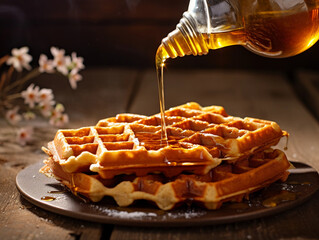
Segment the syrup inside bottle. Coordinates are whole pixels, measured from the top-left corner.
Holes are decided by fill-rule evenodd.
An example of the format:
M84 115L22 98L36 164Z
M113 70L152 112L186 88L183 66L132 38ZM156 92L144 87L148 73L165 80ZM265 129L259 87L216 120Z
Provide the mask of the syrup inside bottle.
M318 8L314 8L307 11L288 11L284 13L278 12L261 12L256 15L249 16L245 21L245 27L244 25L246 42L245 47L249 50L257 54L268 57L280 58L294 56L306 50L316 43L319 37L319 12Z

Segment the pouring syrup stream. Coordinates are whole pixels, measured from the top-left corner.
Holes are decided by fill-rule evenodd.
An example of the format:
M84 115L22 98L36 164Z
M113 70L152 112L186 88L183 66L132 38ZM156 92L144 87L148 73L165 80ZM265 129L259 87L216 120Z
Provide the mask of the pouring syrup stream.
M161 127L161 142L165 141L168 146L168 140L166 127L165 116L165 110L164 91L164 87L163 72L165 64L166 59L169 57L167 53L163 47L162 48L162 44L158 49L156 55L156 59L155 59L157 75L158 87L159 99L160 107Z

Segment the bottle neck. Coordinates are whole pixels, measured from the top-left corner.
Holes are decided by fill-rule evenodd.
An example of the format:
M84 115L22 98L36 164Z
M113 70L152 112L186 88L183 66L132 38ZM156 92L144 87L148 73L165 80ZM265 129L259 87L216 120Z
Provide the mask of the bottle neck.
M182 18L178 24L175 30L168 34L168 36L162 40L162 48L164 48L167 54L171 58L182 57L186 55L193 55L195 56L200 55L204 55L208 53L209 49L205 40L202 34L197 30L197 26L196 21L188 12L185 12Z

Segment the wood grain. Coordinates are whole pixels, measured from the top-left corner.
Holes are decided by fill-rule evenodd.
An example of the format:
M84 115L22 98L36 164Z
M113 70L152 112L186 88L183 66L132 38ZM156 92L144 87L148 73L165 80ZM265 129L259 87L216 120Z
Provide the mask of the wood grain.
M38 119L30 123L34 128L34 132L33 141L28 145L23 147L17 144L15 134L16 129L8 126L4 120L0 118L0 214L0 239L99 239L103 236L108 235L107 231L111 231L113 227L103 226L100 224L78 220L62 216L46 211L34 206L20 196L15 186L15 178L17 173L26 166L44 159L45 155L41 150L41 146L46 146L47 142L52 140L57 129L51 126L47 122L42 119ZM75 91L71 89L67 80L57 78L51 75L43 75L36 83L43 87L52 88L55 95L55 100L61 102L65 105L67 113L70 115L70 122L67 127L79 127L96 124L99 119L105 117L112 116L119 112L124 112L128 104L137 73L138 72L133 70L113 69L95 69L93 70L85 70L83 73L84 80L78 84L78 89Z
M53 214L34 206L22 198L15 188L15 176L22 167L20 166L12 167L1 164L0 167L0 191L1 195L0 202L0 239L43 239L47 236L53 236L57 239L72 239L72 236L81 236L81 239L98 239L102 232L101 225L63 217L59 215ZM8 161L11 165L13 159L9 158ZM20 158L25 158L26 154L22 157L20 152Z
M319 191L312 199L311 199L302 205L294 209L272 216L259 219L228 224L198 227L178 228L170 228L169 226L162 228L148 228L124 227L116 226L113 231L110 240L123 240L127 239L136 240L149 240L147 239L158 240L165 239L170 240L181 239L186 240L209 239L223 239L236 240L265 239L269 240L286 239L318 239L319 235L319 230L317 226L319 223L319 219L318 212L313 211L319 208Z
M111 68L90 68L80 73L83 75L83 80L79 82L76 90L72 90L67 79L61 77L57 79L55 75L45 75L40 77L37 81L40 87L48 87L52 89L56 96L56 101L61 102L65 105L66 111L69 111L70 119L69 127L77 127L89 125L95 125L97 121L103 118L109 117L121 112L125 112L135 84L139 75L139 71L133 69Z
M205 239L319 239L319 193L303 204L296 208L274 216L248 221L230 224L191 228L149 228L123 227L87 222L65 217L48 212L34 206L22 198L15 187L15 177L18 172L28 165L39 161L45 157L40 148L52 139L57 129L49 126L44 120L38 119L32 123L35 128L34 138L31 144L24 147L19 146L16 142L13 128L8 127L2 118L0 121L0 239L41 239L45 238L52 239L110 239L114 240L123 239L183 239L188 240ZM167 108L190 101L196 101L203 105L223 105L229 114L243 117L248 116L269 119L278 122L282 128L290 132L289 144L287 154L290 160L308 163L319 169L318 135L319 131L317 122L298 99L288 82L285 75L280 72L225 71L191 70L176 71L169 68L165 72L165 90ZM87 69L83 72L84 80L79 82L77 91L71 89L67 80L63 79L57 79L50 75L43 75L36 83L42 87L48 87L53 89L56 100L65 104L66 110L70 117L70 123L67 127L78 127L95 124L101 118L113 116L118 113L126 111L143 114L153 114L159 111L157 87L155 70L138 71L133 69L109 68L107 69Z
M305 101L306 105L304 106L311 110L318 121L319 119L319 76L318 71L300 70L296 72L295 83L297 92L301 98Z

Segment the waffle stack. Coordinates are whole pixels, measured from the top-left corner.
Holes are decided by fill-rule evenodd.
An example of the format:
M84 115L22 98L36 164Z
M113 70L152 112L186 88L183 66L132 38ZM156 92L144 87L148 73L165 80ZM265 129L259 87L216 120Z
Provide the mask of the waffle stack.
M290 166L285 155L282 151L270 148L277 144L282 136L287 135L275 122L251 118L241 118L227 115L224 108L218 106L202 107L196 103L188 103L165 111L165 120L167 128L167 141L162 139L161 121L160 115L146 116L130 114L119 114L115 117L100 120L96 126L58 131L53 141L48 143L48 148L43 148L49 157L44 161L45 165L40 171L59 180L65 185L76 195L98 202L105 196L111 196L119 206L128 206L140 199L152 201L161 209L168 210L187 202L197 203L209 209L218 209L225 201L241 201L252 192L265 187L278 180L284 181L288 175L287 170Z

